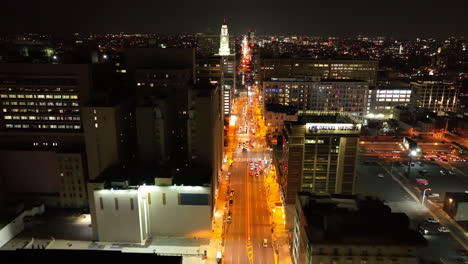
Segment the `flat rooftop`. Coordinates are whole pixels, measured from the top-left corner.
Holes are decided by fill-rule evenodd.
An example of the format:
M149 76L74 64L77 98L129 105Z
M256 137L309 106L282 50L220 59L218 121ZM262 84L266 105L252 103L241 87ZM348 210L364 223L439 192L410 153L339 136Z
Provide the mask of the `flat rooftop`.
M360 124L355 118L350 115L346 113L340 112L336 112L314 111L298 111L298 120L296 124L304 125L308 123L324 123L337 124L341 123L346 124Z
M358 244L367 245L371 244L390 245L404 245L423 246L427 243L423 236L418 232L409 228L410 221L407 215L403 213L392 213L390 208L378 200L370 197L362 198L349 196L323 195L317 195L309 193L301 193L299 197L304 214L307 221L306 231L308 238L310 244Z

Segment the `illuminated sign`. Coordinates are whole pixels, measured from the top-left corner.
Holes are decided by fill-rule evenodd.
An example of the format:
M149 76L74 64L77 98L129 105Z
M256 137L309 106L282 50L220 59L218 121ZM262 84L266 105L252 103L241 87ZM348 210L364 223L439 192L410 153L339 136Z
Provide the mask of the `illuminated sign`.
M340 124L322 123L307 123L306 125L307 133L355 133L360 131L361 125L359 124L352 124L344 123Z

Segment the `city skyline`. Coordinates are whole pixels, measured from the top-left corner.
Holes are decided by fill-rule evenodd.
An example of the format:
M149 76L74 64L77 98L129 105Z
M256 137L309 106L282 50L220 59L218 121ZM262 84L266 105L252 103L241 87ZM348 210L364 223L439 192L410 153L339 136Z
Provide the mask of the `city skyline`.
M294 1L285 5L279 1L257 1L253 3L242 1L230 4L212 1L185 3L181 9L179 4L169 2L161 3L142 0L130 3L124 0L91 2L82 0L79 5L71 6L67 3L55 0L50 0L45 3L32 2L26 7L18 3L10 2L2 4L6 14L0 18L0 32L29 32L52 33L93 32L155 32L172 33L217 31L217 25L226 18L232 33L239 34L253 28L260 34L289 35L314 35L347 36L359 35L403 37L407 38L445 36L468 36L468 23L464 18L464 10L468 10L468 2L462 2L452 5L442 5L435 1L424 1L420 0L408 2L398 0L388 4L376 5L366 0L336 3L329 2L313 3L305 1ZM15 15L22 12L23 18L19 21ZM74 11L69 13L71 7Z

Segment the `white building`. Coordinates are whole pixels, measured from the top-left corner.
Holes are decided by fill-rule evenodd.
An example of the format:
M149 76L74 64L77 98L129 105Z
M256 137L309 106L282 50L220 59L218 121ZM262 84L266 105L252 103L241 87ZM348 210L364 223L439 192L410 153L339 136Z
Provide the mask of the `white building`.
M211 234L212 207L211 202L211 187L193 186L142 186L121 190L94 190L95 222L98 240L103 241L129 243L143 243L152 236L160 236L208 238Z
M225 20L224 22L221 29L220 42L219 55L224 56L228 56L232 54L230 54L229 43L229 37L228 28Z

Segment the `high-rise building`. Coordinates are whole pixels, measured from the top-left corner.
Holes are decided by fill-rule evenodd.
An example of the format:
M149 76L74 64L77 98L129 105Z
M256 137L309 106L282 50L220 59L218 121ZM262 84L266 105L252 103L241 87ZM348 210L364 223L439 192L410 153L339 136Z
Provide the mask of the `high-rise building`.
M0 116L0 141L2 162L0 166L11 199L41 201L51 207L86 207L88 203L86 188L86 182L89 176L88 165L90 160L87 156L85 138L87 138L83 120L89 117L82 112L82 107L100 99L107 102L112 102L117 85L113 82L115 73L108 65L68 64L0 64L0 102L2 109ZM102 155L111 155L111 153L102 152L92 157L99 160Z
M420 81L416 82L410 82L411 92L411 103L416 106L433 110L435 112L444 111L448 111L453 112L457 110L458 104L458 96L460 88L460 84L453 82L431 81Z
M85 183L88 175L87 170L80 107L90 99L90 94L97 76L93 75L91 65L65 64L9 64L0 64L0 102L2 110L0 114L0 135L1 157L0 168L2 172L3 184L6 188L10 199L33 200L43 201L49 207L85 207L87 203Z
M225 20L221 28L220 41L219 55L222 56L227 56L231 55L229 45L229 38L228 27L226 23L226 21Z
M376 86L378 65L378 61L370 60L319 60L304 58L262 58L260 61L260 66L258 72L260 80L274 78L302 78L305 76L312 76L327 79L342 79L366 81L371 86Z
M395 106L404 105L409 105L411 97L411 89L407 86L377 86L369 88L366 111L366 117L371 118L386 119L393 118L393 110Z
M359 118L364 118L366 107L368 87L367 83L363 81L349 80L338 80L334 79L322 80L318 77L313 78L272 78L263 82L265 103L278 104L297 107L300 110L329 111L340 111L347 112Z
M216 81L217 73L212 73L211 82L209 75L198 78L198 74L206 73L200 66L196 66L194 49L142 49L137 51L133 50L127 55L131 71L134 75L135 88L137 96L136 119L139 159L142 165L147 166L165 165L180 169L184 167L199 166L209 168L212 172L214 181L220 172L222 143L223 123L220 83ZM171 61L171 57L178 59ZM209 68L203 65L204 70Z
M286 203L293 204L298 191L308 191L320 193L335 193L352 194L354 190L355 174L355 168L361 124L349 114L342 112L298 111L298 121L285 121L282 160L280 167L282 176L279 180Z
M292 259L294 264L329 263L367 263L371 264L384 263L391 263L414 264L419 263L419 249L428 245L427 241L418 231L410 229L410 221L407 215L403 213L392 213L390 208L378 200L368 198L364 200L348 195L317 195L310 193L300 193L297 198L295 212L294 226L292 240Z

